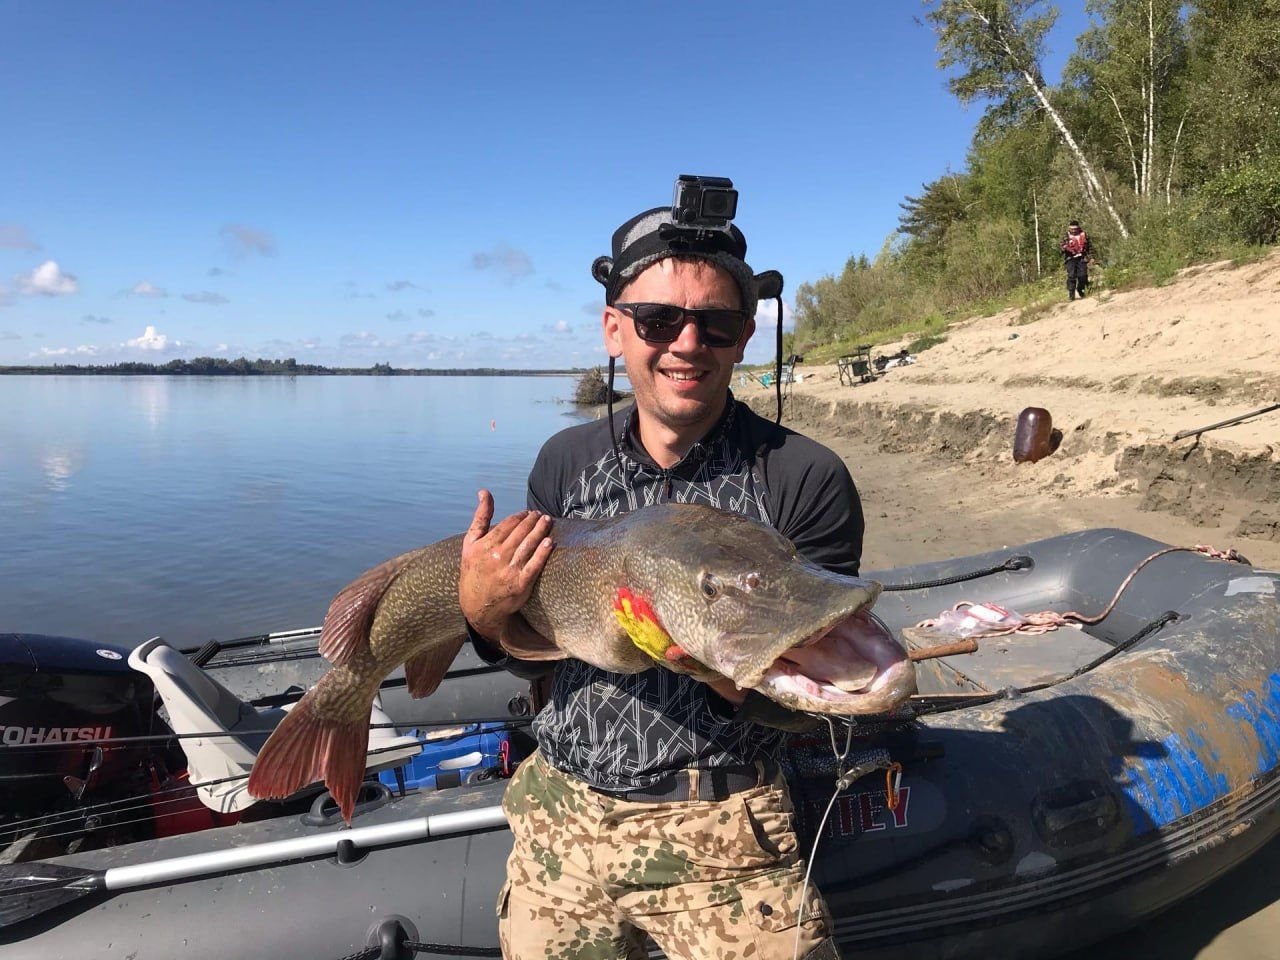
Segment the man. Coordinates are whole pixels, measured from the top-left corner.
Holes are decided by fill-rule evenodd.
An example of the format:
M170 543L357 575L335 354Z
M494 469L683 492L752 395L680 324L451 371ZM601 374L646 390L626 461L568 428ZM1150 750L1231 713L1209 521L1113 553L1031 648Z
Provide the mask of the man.
M715 688L661 669L619 676L570 659L556 665L549 699L533 724L539 750L514 775L503 802L516 839L498 908L501 943L507 958L638 958L647 932L669 956L782 958L835 956L825 904L810 885L798 924L804 865L797 847L789 798L775 761L784 734L751 718L788 727L797 716L724 680ZM552 547L546 537L552 517L600 518L663 501L700 502L767 521L791 539L802 554L836 572L857 574L864 522L856 489L843 463L829 450L750 411L727 388L754 328L759 286L781 291L780 279L751 273L743 233L728 223L703 235L673 228L673 208L656 208L629 220L613 235L612 258L599 258L592 272L606 288L601 327L610 360L623 359L636 398L632 410L563 431L546 442L529 477L529 511L489 528L493 503L485 492L464 543L459 590L478 653L494 663L498 644L518 651L531 629L518 614ZM532 673L508 658L505 665L526 677Z
M1064 257L1066 272L1066 281L1069 300L1074 300L1077 296L1084 297L1088 283L1088 261L1091 249L1088 237L1077 220L1070 220L1066 236L1059 245Z

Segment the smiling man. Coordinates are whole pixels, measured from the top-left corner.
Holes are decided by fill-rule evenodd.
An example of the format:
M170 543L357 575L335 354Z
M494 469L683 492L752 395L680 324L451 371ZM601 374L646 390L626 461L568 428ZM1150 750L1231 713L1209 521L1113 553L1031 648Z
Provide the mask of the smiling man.
M786 730L805 720L726 680L713 687L658 667L635 675L613 674L571 659L555 665L550 697L533 724L539 750L514 775L503 802L516 840L498 907L501 942L507 958L641 958L647 932L670 957L780 958L836 956L825 906L813 888L802 894L804 865L794 832L790 800L776 761ZM597 258L591 273L606 289L601 331L609 357L624 362L636 398L633 408L560 432L543 446L529 480L529 511L491 527L492 501L485 492L464 543L459 591L478 654L528 677L542 668L502 654L538 647L519 611L551 549L545 535L554 517L603 518L665 501L703 503L770 523L811 560L838 573L857 574L863 535L862 507L847 468L831 451L754 413L728 391L733 371L755 329L754 314L760 294L780 295L778 274L755 274L747 265L745 236L731 223L737 196L725 179L681 178L673 207L655 208L628 220L613 236L611 256Z

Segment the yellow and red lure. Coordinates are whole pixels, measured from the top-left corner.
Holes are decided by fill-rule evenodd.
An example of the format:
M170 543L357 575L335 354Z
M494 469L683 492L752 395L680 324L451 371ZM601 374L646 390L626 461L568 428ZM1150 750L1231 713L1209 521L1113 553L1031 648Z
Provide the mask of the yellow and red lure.
M655 612L645 598L634 593L624 586L617 590L614 603L614 616L635 645L653 659L675 664L692 659L672 639L660 622Z

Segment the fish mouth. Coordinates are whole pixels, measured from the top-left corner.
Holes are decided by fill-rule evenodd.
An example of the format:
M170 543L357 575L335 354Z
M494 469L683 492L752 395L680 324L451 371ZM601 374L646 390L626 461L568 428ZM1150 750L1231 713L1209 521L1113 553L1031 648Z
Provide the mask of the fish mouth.
M916 691L915 669L906 651L879 619L864 606L834 623L826 626L782 652L751 685L761 693L787 706L815 713L849 715L885 713L897 707Z

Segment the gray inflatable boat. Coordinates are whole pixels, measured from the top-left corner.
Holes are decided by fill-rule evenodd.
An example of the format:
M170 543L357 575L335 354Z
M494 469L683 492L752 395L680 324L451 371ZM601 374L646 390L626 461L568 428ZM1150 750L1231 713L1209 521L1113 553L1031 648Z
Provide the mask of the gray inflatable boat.
M875 612L911 646L946 638L919 624L958 611L1080 613L1074 626L979 637L977 652L919 663L920 694L898 715L795 740L787 754L799 828L846 953L875 958L1048 958L1108 936L1182 900L1252 854L1280 828L1280 575L1190 552L1160 553L1165 545L1121 530L1093 530L978 556L869 574L887 585ZM253 806L236 791L238 758L215 744L232 743L252 757L254 734L318 674L312 630L249 640L176 664L154 640L149 653L58 638L0 635L1 792L11 783L0 872L0 940L5 958L366 957L491 955L496 947L495 901L511 841L501 816L502 771L527 747L528 700L516 679L463 661L433 698L411 702L393 677L382 695L381 745L371 745L368 790L351 828L344 828L324 793ZM219 763L223 780L195 799L188 782L205 784ZM220 726L182 734L195 716ZM36 715L36 704L63 711L58 721ZM166 712L152 717L157 689Z

